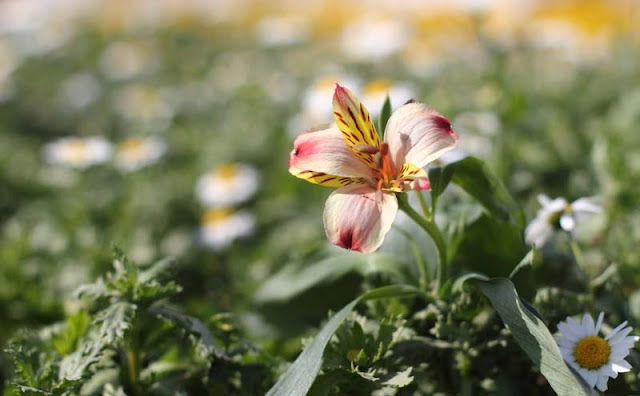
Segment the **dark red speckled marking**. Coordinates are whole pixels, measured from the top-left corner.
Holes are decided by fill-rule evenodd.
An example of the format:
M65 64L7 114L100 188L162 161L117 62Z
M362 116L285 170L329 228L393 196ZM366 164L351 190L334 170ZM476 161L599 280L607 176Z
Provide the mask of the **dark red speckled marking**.
M432 121L437 128L445 131L450 134L454 133L452 129L451 130L451 125L450 121L446 118L440 115L435 115L433 116L432 117Z

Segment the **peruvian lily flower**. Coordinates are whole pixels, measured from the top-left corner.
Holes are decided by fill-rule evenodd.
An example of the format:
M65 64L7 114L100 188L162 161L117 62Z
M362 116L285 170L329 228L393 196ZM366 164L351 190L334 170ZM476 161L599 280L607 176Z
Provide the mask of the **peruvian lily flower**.
M336 84L333 100L333 107L336 125L327 129L303 133L295 140L289 163L289 173L313 183L337 188L326 201L323 218L326 235L332 243L346 249L367 253L374 251L381 245L395 218L398 208L398 202L395 194L413 190L424 190L430 188L427 172L422 167L456 146L458 139L448 120L424 104L412 102L401 107L389 118L382 142L367 110L351 91Z

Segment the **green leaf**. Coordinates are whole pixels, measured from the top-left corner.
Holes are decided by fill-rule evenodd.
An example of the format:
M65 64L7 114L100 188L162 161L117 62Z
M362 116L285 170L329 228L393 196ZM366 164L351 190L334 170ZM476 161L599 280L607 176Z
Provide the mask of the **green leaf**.
M514 284L520 296L526 300L531 301L535 298L536 292L536 287L533 269L534 263L539 263L540 255L534 247L513 270L509 277Z
M415 377L411 376L412 368L413 367L409 367L405 370L397 373L383 383L385 385L394 388L400 388L408 386L413 381Z
M502 182L487 166L482 160L474 157L468 157L464 159L447 165L441 172L446 173L451 172L452 176L451 180L472 196L486 208L493 216L517 226L521 231L524 227L524 215L516 201L511 196Z
M349 273L355 272L362 274L377 272L397 273L397 266L393 257L389 255L378 253L367 255L356 253L346 253L333 256L302 267L298 263L286 266L280 271L265 281L254 295L254 300L262 304L266 303L285 302L320 284L327 284L333 282Z
M73 353L65 357L60 363L59 378L62 382L64 380L73 381L78 381L86 377L91 373L90 369L92 365L98 363L106 346L103 342L94 340L84 344L83 347L77 350Z
M218 357L224 357L225 355L223 348L216 343L211 333L205 324L198 319L185 315L173 310L163 307L152 309L151 313L156 314L178 325L196 337L202 344L207 355L213 354Z
M106 343L111 344L117 339L123 338L125 332L130 326L137 307L135 305L125 302L116 302L98 313L94 321L96 323L102 323L99 332L101 337Z
M379 118L378 123L378 130L381 138L385 137L384 136L386 125L391 115L392 109L388 93L381 109Z
M551 333L542 321L523 306L512 282L504 278L497 278L485 281L479 280L472 281L489 300L520 346L540 370L556 393L561 396L583 396L595 394L565 363L558 347Z
M485 274L490 277L507 277L526 253L527 249L522 238L521 230L514 224L497 219L478 206L478 211L466 211L462 213L463 218L456 224L457 229L452 227L458 235L453 237L449 254L453 254L453 261L471 271Z
M375 299L408 297L422 294L423 291L412 286L402 285L392 285L371 290L349 303L334 315L298 357L287 371L268 392L266 396L301 396L306 395L321 368L324 351L331 338L349 314L359 302Z
M63 356L69 354L76 349L76 345L80 338L84 336L89 327L90 319L89 314L85 311L80 311L66 319L66 329L59 334L54 335L52 342L54 347L59 354Z
M428 174L430 185L431 190L430 191L432 202L432 207L436 207L434 203L436 203L439 197L444 191L450 182L452 178L454 173L455 167L449 166L442 167L433 167L428 170Z

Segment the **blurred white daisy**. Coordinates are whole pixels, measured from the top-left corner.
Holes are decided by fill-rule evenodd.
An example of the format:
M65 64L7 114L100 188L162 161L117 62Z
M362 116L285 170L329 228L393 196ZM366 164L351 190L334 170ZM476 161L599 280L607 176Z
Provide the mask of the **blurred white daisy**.
M627 336L632 330L625 321L614 329L604 338L598 335L603 319L603 315L601 311L595 324L590 314L584 314L581 323L571 317L567 317L566 321L560 322L557 327L561 334L556 336L556 341L566 362L577 371L590 387L595 387L601 391L607 390L607 383L609 378L616 378L619 373L628 372L632 367L625 359L640 336Z
M287 126L288 133L291 137L295 137L309 128L334 122L333 109L330 98L332 98L335 89L335 85L338 81L342 85L353 87L353 91L358 93L360 84L358 80L350 76L337 73L335 74L327 75L318 79L304 91L302 98L302 107L300 112L289 119Z
M395 108L399 107L412 99L416 98L416 92L409 84L399 83L395 84L388 80L381 79L377 79L367 83L362 90L361 101L369 110L371 116L375 119L379 117L381 109L388 94L392 105Z
M125 140L118 145L116 151L115 163L117 167L124 171L134 171L154 163L158 161L165 153L167 148L165 142L159 138L155 137L150 137L146 138L130 138Z
M250 165L239 163L227 163L216 168L201 176L196 183L196 195L199 201L206 207L219 207L230 206L244 202L253 197L259 186L259 174L257 170Z
M534 244L539 247L548 242L556 231L564 231L573 234L578 223L584 220L585 216L596 214L601 212L601 207L594 202L592 198L581 197L569 205L567 200L561 197L552 200L547 196L543 194L538 196L538 200L541 206L534 220L532 220L525 230L525 239L527 243Z
M157 63L154 58L154 54L150 47L138 43L130 42L116 42L111 44L107 48L102 54L100 60L100 68L104 75L113 80L126 80L137 76L143 73L157 69Z
M58 165L71 168L82 169L109 161L111 159L113 151L112 144L103 137L90 137L86 138L70 137L65 137L44 145L43 152L46 161L51 164Z
M337 73L332 75L327 75L318 79L304 92L302 100L302 112L321 123L333 122L333 108L330 98L332 98L334 93L336 83L346 86L353 87L352 90L357 93L360 85L355 78Z
M406 44L410 36L410 31L406 22L398 19L364 16L347 25L342 32L341 43L342 50L345 55L357 61L375 61L380 60L390 55L403 48Z
M309 21L304 18L300 15L295 16L267 16L258 21L256 28L256 35L261 44L268 47L275 47L295 44L305 41L309 35L309 29L310 25Z
M234 210L229 208L215 208L207 210L202 217L199 238L200 243L216 251L222 250L226 248L236 239L252 235L255 229L255 217L250 213L246 211L242 211L234 212Z
M74 74L63 81L60 86L58 96L63 105L79 110L88 106L96 100L100 96L101 88L99 81L90 73L82 72Z
M173 118L175 111L171 104L167 90L158 89L151 86L139 84L130 84L116 91L113 98L113 105L118 114L125 120L132 123L139 124L141 128L145 128L156 131L166 129L170 124Z

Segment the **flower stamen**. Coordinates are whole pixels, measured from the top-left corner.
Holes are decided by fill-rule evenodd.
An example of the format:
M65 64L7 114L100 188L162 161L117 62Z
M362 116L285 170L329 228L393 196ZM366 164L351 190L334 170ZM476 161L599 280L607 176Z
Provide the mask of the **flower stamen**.
M608 362L611 351L611 347L607 342L607 341L598 336L586 336L576 343L573 352L574 357L577 363L582 367L591 370L599 369Z

